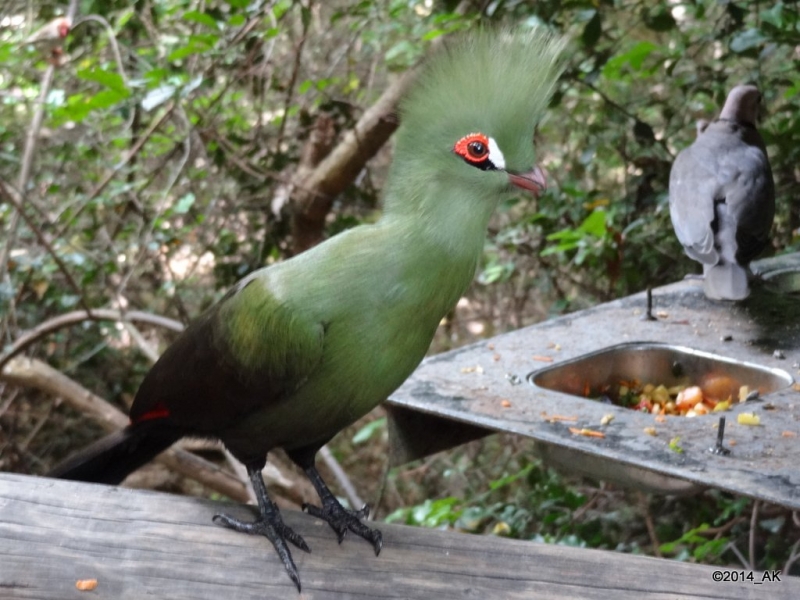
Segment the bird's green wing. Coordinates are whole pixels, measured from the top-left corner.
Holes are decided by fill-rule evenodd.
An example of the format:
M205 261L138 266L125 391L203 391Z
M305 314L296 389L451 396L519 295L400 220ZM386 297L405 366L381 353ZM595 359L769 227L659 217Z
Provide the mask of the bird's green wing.
M222 430L253 411L282 401L305 382L322 359L324 325L304 318L291 308L277 301L264 283L264 278L255 276L246 279L224 298L195 321L163 354L145 378L138 391L131 410L131 419L134 423L148 419L165 418L190 434L201 435Z

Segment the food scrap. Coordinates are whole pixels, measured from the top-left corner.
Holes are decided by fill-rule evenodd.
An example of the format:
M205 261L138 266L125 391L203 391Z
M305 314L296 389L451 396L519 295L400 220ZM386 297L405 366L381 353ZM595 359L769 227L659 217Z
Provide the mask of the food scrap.
M535 355L531 358L536 361L543 362L551 363L554 359L552 357L541 355Z
M643 431L647 434L652 436L656 436L657 432L655 427L645 427Z
M605 414L601 419L600 424L604 426L609 424L614 420L615 416L612 414Z
M92 591L97 587L98 583L97 579L84 579L76 581L75 587L80 591Z
M781 434L782 437L796 437L797 434L795 432L786 430L788 431L783 431Z
M746 385L742 386L738 382L727 376L710 374L694 385L675 385L668 387L664 384L642 383L636 380L623 380L593 389L588 382L584 384L583 395L600 401L614 404L642 412L647 412L657 416L672 415L691 417L728 410L734 402L743 402L757 394L757 390L751 391Z
M501 406L504 408L509 408L511 407L511 403L509 400L505 399L504 399L502 400L501 401Z
M605 438L605 434L601 432L595 430L591 430L586 428L580 428L570 427L569 430L572 434L576 435L580 435L588 437L601 438Z
M484 372L483 368L479 365L475 366L465 367L461 368L461 373L476 373L481 374Z
M681 437L677 436L671 439L668 445L671 450L678 453L683 453L683 448L679 444Z
M544 410L541 414L542 418L547 422L553 423L561 421L574 422L578 420L578 416L548 415Z
M755 426L760 425L760 417L754 413L740 413L737 417L737 423L741 425Z

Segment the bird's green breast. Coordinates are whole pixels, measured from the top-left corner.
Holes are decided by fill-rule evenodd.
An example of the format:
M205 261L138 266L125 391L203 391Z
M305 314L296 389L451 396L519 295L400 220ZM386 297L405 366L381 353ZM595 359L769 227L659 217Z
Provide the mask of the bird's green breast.
M425 355L441 318L455 305L473 277L480 247L459 253L430 242L397 224L380 224L355 228L296 258L263 271L243 292L264 294L273 311L279 310L304 323L317 323L323 332L322 355L300 386L283 400L269 405L241 426L250 432L255 419L263 440L269 440L271 445L291 448L299 439L304 446L315 440L324 441L380 403L408 377ZM258 349L262 345L267 348L269 340L258 341L258 328L246 333L248 324L242 321L234 330L236 337L228 342L234 354L250 370L270 367L275 357ZM235 426L229 435L238 437Z

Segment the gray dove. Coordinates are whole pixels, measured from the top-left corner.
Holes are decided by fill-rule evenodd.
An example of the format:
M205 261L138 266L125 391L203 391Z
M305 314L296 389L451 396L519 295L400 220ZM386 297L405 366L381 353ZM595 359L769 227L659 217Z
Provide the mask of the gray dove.
M761 95L754 85L739 85L731 90L718 119L704 126L698 125L697 137L693 144L679 153L671 169L669 185L670 215L675 232L687 255L702 264L705 295L711 299L740 300L749 296L749 263L767 246L775 211L774 182L764 143L754 125Z

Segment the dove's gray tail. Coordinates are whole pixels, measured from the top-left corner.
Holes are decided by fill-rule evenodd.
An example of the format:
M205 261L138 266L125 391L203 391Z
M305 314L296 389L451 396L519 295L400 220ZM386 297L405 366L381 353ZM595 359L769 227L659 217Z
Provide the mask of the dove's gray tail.
M750 293L747 269L735 263L720 263L705 270L704 279L704 292L708 298L719 300L744 300Z
M718 253L718 264L704 266L704 290L707 297L719 300L741 300L749 296L748 269L737 262L738 242L736 236L738 224L736 219L729 209L728 205L723 201L715 202L715 246Z

